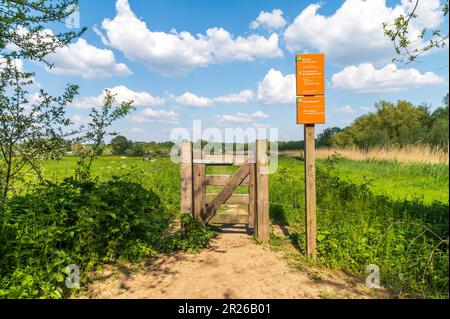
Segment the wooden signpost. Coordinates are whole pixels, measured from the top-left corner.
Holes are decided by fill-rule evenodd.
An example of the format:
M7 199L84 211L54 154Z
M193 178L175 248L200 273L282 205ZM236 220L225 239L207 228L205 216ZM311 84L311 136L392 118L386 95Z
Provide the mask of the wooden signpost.
M305 155L305 206L306 234L307 256L316 259L316 241L317 236L316 221L316 193L315 170L315 124L325 124L325 80L324 53L318 54L301 54L296 56L297 122L304 125Z

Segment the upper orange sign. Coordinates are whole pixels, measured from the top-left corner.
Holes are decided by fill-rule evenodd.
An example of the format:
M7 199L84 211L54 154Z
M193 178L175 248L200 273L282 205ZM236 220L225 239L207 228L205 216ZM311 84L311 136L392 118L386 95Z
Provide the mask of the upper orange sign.
M325 95L325 71L324 62L325 58L323 53L316 54L304 54L296 55L296 68L297 90L297 96L321 95Z

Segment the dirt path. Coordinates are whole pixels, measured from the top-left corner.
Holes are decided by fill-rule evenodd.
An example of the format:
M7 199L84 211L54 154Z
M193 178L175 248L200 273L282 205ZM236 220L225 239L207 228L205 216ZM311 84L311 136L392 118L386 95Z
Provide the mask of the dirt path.
M217 298L259 298L263 299L280 298L372 298L377 297L358 280L340 272L331 271L301 266L299 270L288 265L284 252L280 251L276 252L265 246L256 244L242 229L226 231L213 240L211 248L203 250L200 254L195 255L182 252L159 257L156 261L148 265L142 264L139 270L132 272L129 268L123 267L107 268L99 274L102 278L93 282L87 291L82 294L82 298L166 298L170 299Z

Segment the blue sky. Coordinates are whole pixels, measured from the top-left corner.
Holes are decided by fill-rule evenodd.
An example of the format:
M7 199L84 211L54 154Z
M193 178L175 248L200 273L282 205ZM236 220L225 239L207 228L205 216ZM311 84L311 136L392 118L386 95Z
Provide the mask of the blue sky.
M36 72L39 85L54 94L60 94L67 83L80 84L80 95L68 112L75 122L84 122L91 106L101 100L102 90L111 88L123 99L134 97L138 109L126 119L116 124L114 129L135 141L168 140L174 127L192 127L192 120L202 120L203 127L274 127L279 129L279 139L284 140L302 139L302 127L296 124L295 96L293 89L295 67L294 60L295 53L326 52L326 71L327 125L318 125L318 132L329 126L345 126L357 117L372 110L375 103L381 100L394 101L405 98L416 104L425 102L433 108L441 105L442 98L448 91L448 48L437 50L422 57L420 63L394 65L390 62L395 55L392 46L383 35L381 24L408 10L408 1L358 0L313 2L309 1L265 1L248 0L244 1L130 0L110 0L94 1L80 0L80 24L89 28L80 40L50 57L56 68L50 71L39 65L25 61L25 69ZM442 20L438 11L439 0L428 0L419 3L419 17L412 30L441 27L448 32L448 20ZM64 30L66 26L49 26L54 32Z

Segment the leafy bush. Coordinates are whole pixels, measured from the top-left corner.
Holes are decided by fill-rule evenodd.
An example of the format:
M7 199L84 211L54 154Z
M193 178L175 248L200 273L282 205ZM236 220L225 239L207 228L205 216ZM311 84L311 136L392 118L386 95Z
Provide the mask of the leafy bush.
M37 297L58 298L68 293L63 281L67 274L63 271L67 265L74 264L80 267L82 273L102 263L118 260L134 261L147 256L152 256L159 241L167 230L175 213L166 210L155 193L137 184L114 178L104 182L78 182L72 179L67 179L60 184L48 183L41 185L27 194L14 197L3 206L0 211L0 293L0 298L33 298Z
M210 226L206 226L203 222L198 219L187 214L183 214L181 219L182 223L182 228L172 235L165 238L161 243L159 249L163 251L184 250L193 253L197 253L203 248L209 248L210 240L216 234Z
M448 297L449 281L448 273L449 259L448 251L449 235L449 205L441 202L425 203L421 197L410 200L398 200L385 196L376 195L370 191L370 179L359 185L339 176L334 170L336 159L331 159L323 165L317 165L317 192L318 262L325 266L346 270L366 276L365 269L370 264L377 264L380 268L381 284L400 297ZM297 231L291 233L290 239L301 252L305 253L304 197L298 194L304 192L304 186L302 164L296 165L291 159L288 166L282 163L276 175L271 177L270 193L271 199L270 215L273 221L289 225ZM435 170L432 174L448 176L446 171Z

